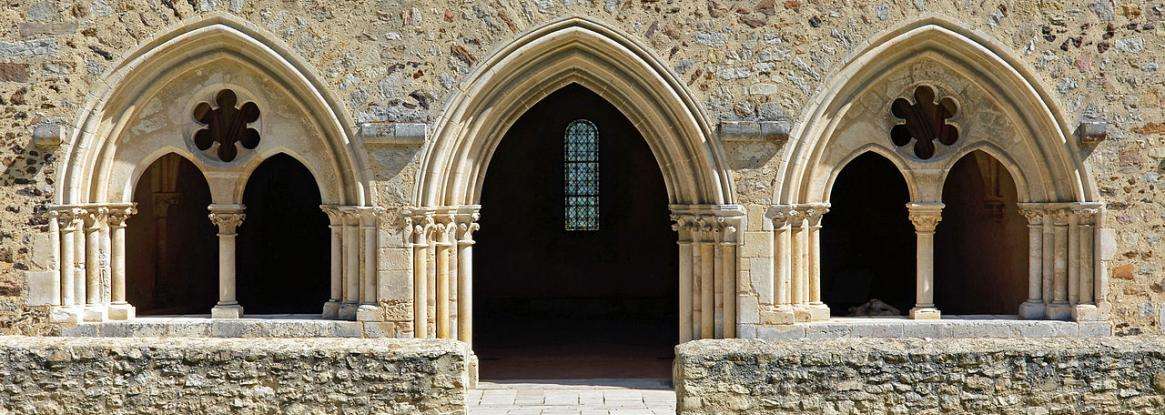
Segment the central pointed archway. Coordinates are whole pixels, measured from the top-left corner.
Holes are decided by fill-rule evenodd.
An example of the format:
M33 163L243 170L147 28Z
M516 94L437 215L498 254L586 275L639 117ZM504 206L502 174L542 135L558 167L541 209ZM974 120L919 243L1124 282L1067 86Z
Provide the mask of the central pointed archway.
M525 112L551 94L572 83L588 89L618 110L642 136L658 166L679 240L678 261L678 337L681 342L696 338L735 337L736 295L736 282L738 232L743 222L743 208L734 204L732 183L720 149L700 108L664 64L631 38L603 24L582 18L567 18L530 31L483 62L463 84L461 94L451 100L426 147L419 174L409 228L413 248L414 334L418 337L457 338L471 343L473 326L472 305L473 247L486 171L503 136Z

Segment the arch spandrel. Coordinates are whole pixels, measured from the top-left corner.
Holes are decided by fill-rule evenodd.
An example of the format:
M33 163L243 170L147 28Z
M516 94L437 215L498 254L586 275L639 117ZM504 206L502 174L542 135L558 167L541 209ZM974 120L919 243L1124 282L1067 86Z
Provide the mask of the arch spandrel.
M816 97L798 124L778 178L773 202L779 204L824 202L829 190L823 188L857 149L869 146L900 155L918 191L915 200L940 200L942 179L958 157L974 149L983 149L1002 161L1016 179L1021 200L1033 202L1058 201L1094 201L1097 197L1086 167L1061 115L1022 64L1010 59L1005 49L942 18L928 17L885 33L849 61ZM891 114L889 106L898 97L908 97L919 84L936 89L936 98L950 96L959 103L959 113L948 121L959 128L960 139L950 147L939 145L934 156L925 160L891 144L889 131L897 121Z
M499 50L465 81L461 94L450 101L435 128L434 138L426 147L415 194L415 204L420 207L475 205L479 202L482 179L493 151L509 126L529 108L554 91L572 83L580 84L612 103L640 130L661 168L672 204L731 204L734 198L730 175L722 162L723 156L699 107L661 61L628 37L600 23L581 18L568 18L547 25L528 33Z
M365 204L366 171L363 153L357 150L350 127L339 120L348 118L294 52L247 23L222 14L182 24L125 56L106 77L108 87L94 95L82 115L58 183L57 203L98 203L131 200L133 183L147 165L141 162L172 150L195 162L216 188L215 201L233 204L236 181L246 179L246 169L267 156L282 152L299 154L317 177L324 199L330 203L356 205ZM239 102L257 102L262 112L258 125L262 139L257 149L244 151L231 163L218 162L190 144L190 137L199 126L193 120L192 111L197 102L213 101L214 93L227 88L239 94Z

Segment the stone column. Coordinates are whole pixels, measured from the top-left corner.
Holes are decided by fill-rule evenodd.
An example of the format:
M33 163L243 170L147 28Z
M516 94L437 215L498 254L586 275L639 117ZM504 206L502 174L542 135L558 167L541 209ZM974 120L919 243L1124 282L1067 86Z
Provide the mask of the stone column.
M132 205L124 206L110 206L107 217L110 235L111 304L109 308L109 318L115 320L128 320L135 318L135 308L126 301L126 240L125 231L127 218L136 213L136 207Z
M790 301L794 311L796 321L810 321L810 314L806 307L808 303L808 278L807 274L809 257L807 244L808 236L808 219L807 212L800 206L796 206L788 211L790 230L789 248L790 284Z
M428 262L429 234L434 224L433 215L425 215L415 224L410 220L412 242L413 256L414 297L413 301L414 313L414 338L428 338L428 278L427 271L429 267Z
M53 310L60 308L62 304L62 287L63 281L60 264L61 242L60 224L59 219L60 215L59 211L51 207L45 212L48 219L49 246L50 252L48 268L50 272L55 272L56 276L52 277L48 288L51 292L50 303Z
M338 319L342 299L343 285L343 245L342 241L343 223L342 215L337 206L322 205L321 210L328 216L330 236L330 270L329 279L330 283L329 300L324 304L321 316L326 319Z
M1079 247L1078 251L1079 271L1078 301L1073 308L1072 319L1076 321L1088 321L1103 319L1096 304L1095 291L1095 286L1097 282L1095 264L1096 247L1095 243L1096 223L1100 208L1099 204L1079 204L1073 208L1078 224L1078 239Z
M738 220L720 219L724 222L722 226L718 258L722 263L718 270L723 281L722 288L722 301L723 315L722 320L723 328L721 333L723 338L736 338L737 292L737 246L741 224Z
M73 266L74 266L73 276L74 280L74 300L76 305L80 307L82 314L85 306L87 297L86 266L86 233L85 218L87 214L86 210L82 208L78 208L75 212L74 220L75 232L73 232L74 240Z
M693 252L691 219L687 215L673 214L670 219L674 222L671 228L677 232L679 279L678 284L678 328L679 332L678 342L682 344L694 339L693 326Z
M715 300L715 275L714 271L715 263L715 243L714 238L715 226L714 219L701 217L700 222L700 237L698 247L699 262L700 308L701 312L700 319L700 339L715 339L715 317L716 313Z
M1048 318L1058 320L1066 320L1071 318L1071 306L1068 301L1069 259L1069 224L1071 220L1071 213L1067 209L1057 208L1051 214L1053 225L1053 263L1052 300L1048 306Z
M378 295L378 271L379 259L378 228L380 216L382 209L373 207L359 208L359 219L362 229L363 240L362 245L362 268L360 294L360 304L355 318L360 321L384 321L384 313L379 304Z
M102 207L88 207L84 217L86 254L85 258L86 280L86 290L84 316L84 321L105 321L108 317L107 306L103 303L102 290L103 253L101 251L101 236L102 224L105 220L106 209Z
M790 222L792 218L790 206L777 206L770 209L769 213L774 231L774 265L773 269L774 277L774 292L775 316L780 324L787 324L795 322L796 318L794 309L792 305L792 274L791 231Z
M441 223L436 225L436 279L435 283L436 329L436 337L442 339L451 339L450 314L451 303L450 290L450 251L453 245L451 241L452 223Z
M345 320L355 320L360 300L359 294L360 286L360 235L360 221L359 212L354 207L341 207L343 223L342 236L342 248L344 256L343 265L342 301L339 312L339 318Z
M911 203L907 205L910 219L916 230L916 244L917 248L916 261L916 306L910 310L910 318L922 320L940 319L940 311L935 307L933 297L934 293L933 284L934 279L933 270L933 243L935 230L941 219L941 211L944 205L938 202L928 203Z
M474 244L473 233L479 228L477 213L459 215L457 230L457 244L458 248L457 259L457 297L458 301L457 314L458 319L457 330L458 339L472 346L473 285L472 250Z
M1044 216L1042 207L1034 206L1021 206L1020 212L1027 219L1029 232L1028 283L1028 299L1019 306L1019 317L1025 319L1042 319L1046 314L1046 307L1043 300L1043 289L1042 285L1043 273L1043 220Z
M238 302L236 296L236 266L235 262L237 229L242 223L245 217L243 205L210 205L209 219L218 227L219 251L219 302L211 309L211 317L217 319L237 319L243 317L243 308Z
M804 308L808 311L810 321L821 321L828 320L830 316L830 309L822 302L821 292L820 233L822 227L821 223L824 215L829 212L829 204L822 203L809 205L806 209L807 228L807 254L808 260L807 275L808 305Z
M67 323L78 323L82 321L82 313L76 293L75 285L79 283L80 276L76 274L75 260L76 246L75 248L76 236L79 232L78 223L83 212L79 209L68 207L60 207L56 212L59 224L60 252L59 270L60 274L60 307L54 309L51 315L52 321Z

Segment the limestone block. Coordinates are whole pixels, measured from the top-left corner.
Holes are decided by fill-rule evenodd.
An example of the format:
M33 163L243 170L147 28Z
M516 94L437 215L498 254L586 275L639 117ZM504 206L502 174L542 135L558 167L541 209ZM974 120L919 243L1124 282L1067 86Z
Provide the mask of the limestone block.
M753 295L737 295L737 323L744 324L756 324L760 323L760 306L757 297Z
M54 303L59 295L56 291L57 287L56 282L59 278L60 273L57 271L25 271L24 274L26 283L25 288L26 305L35 306L49 305Z
M761 231L752 231L744 233L743 245L740 249L739 256L746 258L751 258L771 256L771 243L772 233Z

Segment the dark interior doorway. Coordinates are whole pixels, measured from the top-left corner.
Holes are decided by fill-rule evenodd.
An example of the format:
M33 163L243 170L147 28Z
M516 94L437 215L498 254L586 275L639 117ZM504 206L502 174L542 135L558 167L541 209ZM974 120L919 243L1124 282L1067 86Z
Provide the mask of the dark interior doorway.
M321 198L318 187L310 171L297 160L285 154L277 154L264 161L252 174L248 181L243 200L247 215L239 230L237 246L237 296L246 314L319 314L329 294L329 265L330 243L327 217L320 208Z
M830 211L823 218L820 240L822 253L821 270L823 301L829 306L833 316L890 316L885 307L860 307L876 299L898 310L895 315L905 315L914 304L916 245L914 229L908 218L906 205L910 199L906 183L898 169L887 159L874 153L866 153L851 161L839 174L830 193Z
M482 194L481 228L477 236L474 287L475 352L481 360L482 379L670 377L672 351L677 339L677 238L670 228L667 193L659 166L639 132L616 108L594 93L576 84L555 92L530 109L510 128L491 159ZM569 125L576 120L588 120L597 130L598 195L597 230L567 230L566 197L594 189L566 186L567 162L577 156L567 156L563 142ZM572 221L573 227L589 228L585 221Z
M946 315L1016 314L1027 293L1027 270L1028 240L1027 222L1018 211L1016 186L1007 169L993 157L981 151L974 151L961 158L948 174L943 190L944 211L935 236L935 306Z
M127 301L135 306L137 315L207 314L216 302L218 288L217 279L218 250L216 229L207 217L211 198L208 184L199 169L190 161L176 154L167 154L150 165L136 183L133 200L137 205L138 213L129 217L126 224L127 250L126 289Z

